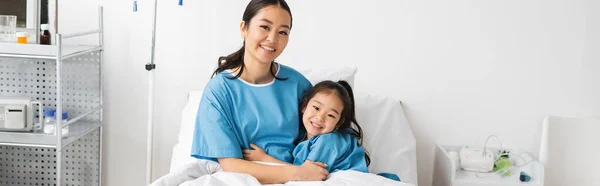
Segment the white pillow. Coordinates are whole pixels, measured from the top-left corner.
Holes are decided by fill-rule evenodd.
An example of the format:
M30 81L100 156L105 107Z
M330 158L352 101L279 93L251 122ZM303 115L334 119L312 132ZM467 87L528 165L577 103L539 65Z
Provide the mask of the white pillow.
M196 116L202 95L202 91L191 91L188 96L188 101L182 112L181 117L181 123L178 141L173 148L173 152L171 161L170 172L175 172L181 168L184 167L191 162L193 162L197 159L191 157L191 149L193 138L195 123Z
M403 182L417 184L416 153L416 142L409 124L406 119L401 105L399 101L385 97L380 97L368 95L355 95L357 119L365 134L365 148L369 151L371 159L370 172L376 173L385 172L394 173L398 175ZM176 172L191 163L198 160L190 156L197 110L202 95L202 91L194 91L189 94L188 102L182 113L182 121L177 143L173 148L173 153L171 163L170 172Z
M321 68L301 69L297 70L306 77L310 81L313 86L320 82L326 80L336 81L341 80L346 80L354 90L354 78L357 71L357 66L341 66L343 67L326 68L328 67Z
M355 97L357 121L363 130L364 134L364 144L371 158L371 163L369 167L369 172L376 173L384 172L397 174L400 177L401 181L417 185L416 141L409 124L406 118L400 101L387 97L357 94Z

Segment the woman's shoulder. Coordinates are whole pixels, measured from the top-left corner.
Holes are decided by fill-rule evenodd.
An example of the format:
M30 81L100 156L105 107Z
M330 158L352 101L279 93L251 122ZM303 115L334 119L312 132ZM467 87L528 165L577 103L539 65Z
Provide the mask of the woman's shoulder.
M223 84L224 86L227 82L228 76L229 73L224 71L222 72L220 72L213 76L208 82L204 90L218 90L223 88Z
M209 95L214 99L223 99L229 97L231 93L231 91L235 86L232 82L230 78L230 73L225 71L218 73L215 75L208 81L203 90L203 97L205 97Z

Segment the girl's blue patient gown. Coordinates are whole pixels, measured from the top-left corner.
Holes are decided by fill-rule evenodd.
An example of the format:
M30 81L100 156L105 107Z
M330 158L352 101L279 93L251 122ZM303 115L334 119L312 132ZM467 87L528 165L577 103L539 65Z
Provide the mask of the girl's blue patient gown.
M340 131L333 131L333 132L312 137L311 139L303 141L297 145L293 152L294 159L293 164L296 165L302 165L307 159L316 162L320 162L326 164L329 172L332 173L342 170L351 170L368 173L368 169L366 164L364 146L358 146L356 137L349 134L338 132ZM394 180L401 181L397 175L388 173L382 173L378 175Z
M349 134L344 134L334 130L333 132L315 136L298 144L293 152L294 160L294 165L302 165L307 160L318 162L321 162L327 165L327 169L331 173L341 170L353 170L368 173L368 169L366 165L364 148L358 145L356 138Z

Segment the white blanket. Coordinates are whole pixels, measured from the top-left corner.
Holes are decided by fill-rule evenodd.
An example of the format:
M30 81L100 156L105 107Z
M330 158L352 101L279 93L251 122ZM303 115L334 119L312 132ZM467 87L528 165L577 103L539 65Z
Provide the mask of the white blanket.
M197 161L194 163L190 163L179 170L168 174L160 178L149 186L235 186L261 186L257 179L248 174L222 172L218 163L207 161ZM411 184L394 181L374 174L347 170L349 171L340 171L330 174L329 178L325 181L304 181L288 182L284 184L272 184L268 186L285 186L289 185L296 186L359 186L370 185L393 186L414 186Z

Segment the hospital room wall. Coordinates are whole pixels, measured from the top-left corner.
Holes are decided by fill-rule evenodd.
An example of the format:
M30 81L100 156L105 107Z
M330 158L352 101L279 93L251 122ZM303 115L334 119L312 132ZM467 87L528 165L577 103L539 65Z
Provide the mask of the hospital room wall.
M433 160L433 146L435 142L481 145L489 134L497 134L507 147L517 147L537 152L540 124L544 115L579 116L600 116L599 83L599 22L598 3L591 0L478 1L462 0L449 2L444 0L406 1L376 0L369 4L357 0L345 1L289 0L295 19L289 46L278 61L300 68L354 64L360 68L356 77L356 92L389 96L402 100L417 141L419 177L419 185L430 185ZM95 5L105 5L106 52L103 70L105 84L104 185L143 185L145 164L147 74L143 67L149 60L151 29L151 1L139 1L140 11L132 13L131 1L115 0L88 0L84 3L74 0L60 0L59 21L61 31L80 31L95 26L95 15ZM186 92L202 89L208 80L218 57L236 50L241 44L238 25L246 0L236 1L185 1L185 6L177 6L175 1L160 1L157 37L156 104L153 178L158 178L168 172L172 145L177 141L181 111L186 102Z
M356 81L357 91L395 97L403 101L417 139L419 176L420 185L429 185L431 181L434 142L482 145L488 135L495 134L501 137L505 146L522 148L537 153L540 125L544 115L579 116L586 112L581 103L588 103L595 96L582 93L583 88L598 84L597 79L582 79L582 75L593 70L582 68L587 35L588 1L555 0L551 1L383 1L367 4L362 1L290 1L295 20L290 42L280 61L298 68L313 68L324 64L328 66L354 64L359 68ZM244 5L227 2L187 2L185 7L163 6L170 15L162 17L164 26L158 33L164 36L184 32L194 42L181 42L171 39L163 39L159 49L164 55L157 57L166 64L158 73L157 97L164 99L156 102L164 116L157 116L157 127L165 131L177 132L178 115L188 91L202 88L215 64L217 56L229 54L240 46L238 23ZM174 135L157 135L157 148L156 177L167 172Z
M386 19L384 26L379 25L368 28L385 30L381 35L365 34L366 45L358 45L373 51L366 62L359 63L359 72L357 76L357 86L361 90L396 97L402 100L417 140L419 185L430 185L433 166L433 143L476 145L482 146L487 136L493 134L500 136L505 147L516 147L537 153L539 146L539 133L542 120L545 115L578 116L590 111L581 106L599 107L589 102L598 98L593 94L583 93L586 87L597 87L600 80L581 78L583 72L593 76L592 69L583 69L584 48L588 10L585 1L460 1L442 2L405 1L401 2L388 2L392 8L372 12L376 17ZM498 144L493 139L491 144Z
M583 60L583 67L585 70L582 76L582 80L585 86L582 87L582 107L581 111L582 116L600 117L600 10L600 1L589 1L588 11L589 13L587 25L585 54Z

